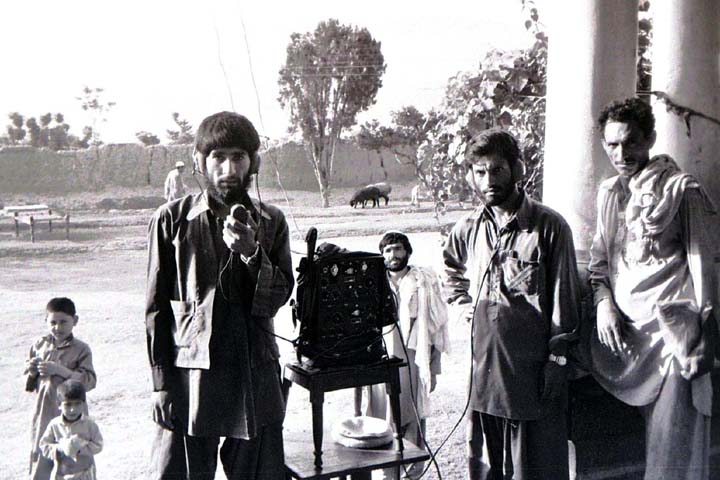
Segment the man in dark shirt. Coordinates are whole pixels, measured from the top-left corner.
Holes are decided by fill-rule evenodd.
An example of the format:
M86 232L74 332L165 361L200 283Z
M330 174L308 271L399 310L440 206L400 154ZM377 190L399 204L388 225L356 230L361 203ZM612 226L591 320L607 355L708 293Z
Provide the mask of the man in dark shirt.
M444 253L445 267L444 283L447 302L461 306L465 318L471 322L472 364L468 434L470 479L568 479L568 453L565 415L567 375L566 359L567 341L574 339L579 317L577 269L571 229L559 214L526 196L518 184L524 173L520 150L516 140L507 131L492 129L478 134L468 144L464 159L467 169L467 181L483 203L481 207L458 221L450 233Z
M214 478L220 437L225 437L219 453L227 479L284 479L282 432L284 405L280 387L278 350L274 337L273 317L291 294L293 283L288 227L282 212L277 208L250 199L246 191L259 167L259 136L249 120L235 113L222 112L204 119L198 129L193 156L196 169L206 180L205 191L164 205L156 211L150 223L146 308L147 345L153 380L153 418L159 427L153 447L150 478Z

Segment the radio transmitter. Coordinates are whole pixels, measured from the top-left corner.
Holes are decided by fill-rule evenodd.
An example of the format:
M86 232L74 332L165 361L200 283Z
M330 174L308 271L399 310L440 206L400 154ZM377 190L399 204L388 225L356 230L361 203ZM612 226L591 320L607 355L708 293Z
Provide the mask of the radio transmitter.
M304 357L306 362L315 367L364 365L379 361L387 355L382 338L382 328L395 322L396 310L385 272L383 256L364 252L349 252L332 245L325 244L315 252L317 229L311 228L306 238L308 245L308 256L301 260L298 279L297 300L294 305L294 317L300 321L300 331L296 349L299 358Z

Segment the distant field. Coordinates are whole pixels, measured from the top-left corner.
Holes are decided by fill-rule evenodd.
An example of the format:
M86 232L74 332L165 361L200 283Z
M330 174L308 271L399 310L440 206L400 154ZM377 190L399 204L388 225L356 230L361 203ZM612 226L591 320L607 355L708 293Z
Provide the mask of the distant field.
M67 295L76 301L81 318L75 332L92 347L99 386L89 394L90 411L96 418L105 438L105 450L97 456L99 478L128 479L143 478L152 434L152 424L148 403L150 387L145 349L143 311L145 279L145 230L151 209L117 210L99 210L93 206L105 198L115 199L149 197L158 193L141 190L128 190L57 198L17 197L3 200L6 204L42 202L71 211L71 241L64 241L62 232L49 233L40 225L37 242L32 245L24 229L20 239L14 238L12 222L0 221L0 294L7 333L0 342L0 420L5 427L4 454L0 456L0 478L16 479L24 477L29 444L29 418L35 397L23 391L22 368L30 343L44 333L43 308L49 297ZM389 207L353 209L346 204L351 191L335 192L332 208L322 210L318 193L289 191L290 205L286 204L281 192L262 192L263 199L279 206L286 212L293 237L293 260L296 265L305 247L302 239L309 226L317 226L322 240L328 240L350 249L375 251L382 232L391 228L410 231L415 251L413 259L417 264L438 265L442 239L437 232L441 224L453 223L463 212L455 209L438 222L428 201L419 208L409 207L409 187L401 187L392 193ZM453 353L443 360L443 372L433 403L434 418L429 421L429 442L435 448L460 414L465 401L466 330L464 325L453 329ZM462 427L445 447L439 459L444 479L466 478ZM285 428L309 431L310 406L306 392L296 386L291 391ZM351 392L337 392L326 395L326 417L328 426L333 419L352 414ZM289 310L286 306L275 319L281 335L294 337ZM294 353L288 344L280 342L284 361L291 361Z

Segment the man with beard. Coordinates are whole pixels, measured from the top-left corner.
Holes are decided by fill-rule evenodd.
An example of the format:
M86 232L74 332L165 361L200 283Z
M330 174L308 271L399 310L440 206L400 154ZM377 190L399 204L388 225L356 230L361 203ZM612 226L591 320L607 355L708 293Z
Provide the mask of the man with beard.
M604 149L618 174L602 183L599 189L597 227L591 250L590 274L597 312L596 334L591 337L593 373L600 384L621 401L639 408L646 422L646 479L709 479L710 424L712 405L712 388L710 377L717 340L717 327L713 311L717 303L717 283L714 267L715 247L709 227L716 211L698 181L690 175L681 171L673 159L666 155L649 156L656 139L652 107L637 97L608 104L598 119Z
M388 353L406 361L409 366L400 370L400 410L404 437L421 448L425 447L426 419L430 412L429 395L436 387L436 376L441 372L441 352L448 352L449 342L447 327L447 310L441 296L437 275L431 269L408 264L413 250L407 236L400 232L390 231L383 236L379 244L379 249L383 256L391 290L398 310L398 324L393 326L384 335ZM366 415L391 420L389 403L384 384L368 386L368 401ZM405 469L404 478L418 478L423 471L424 463L416 463ZM386 478L394 478L395 469L388 469L383 472Z
M227 479L285 479L282 433L284 403L280 387L279 354L274 337L273 317L290 296L293 286L288 226L281 211L275 207L250 199L246 191L259 167L259 136L249 119L235 113L221 112L204 119L198 128L193 155L196 170L206 179L205 191L164 205L156 211L149 225L149 256L146 305L147 345L153 380L153 418L158 427L151 454L152 461L150 478L214 478L220 437L225 437L219 454Z
M559 214L528 197L517 184L525 174L517 141L506 131L491 128L469 140L465 153L466 180L484 205L458 221L450 233L444 252L445 270L444 286L447 302L460 306L464 316L471 324L472 369L470 378L468 428L469 479L567 479L569 475L566 417L567 391L566 355L569 341L575 339L579 316L578 277L571 229Z

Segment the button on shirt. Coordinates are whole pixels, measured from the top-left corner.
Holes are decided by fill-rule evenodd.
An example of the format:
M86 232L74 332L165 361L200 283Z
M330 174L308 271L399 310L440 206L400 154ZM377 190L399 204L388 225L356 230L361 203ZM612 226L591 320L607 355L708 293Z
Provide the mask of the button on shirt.
M579 315L577 267L571 229L559 214L523 195L515 213L504 227L499 225L489 208L481 208L461 219L450 233L444 253L445 266L444 287L448 303L476 304L473 325L473 364L471 408L476 411L518 420L533 420L544 416L546 407L540 399L543 379L543 369L551 352L565 354L565 342L575 338Z

